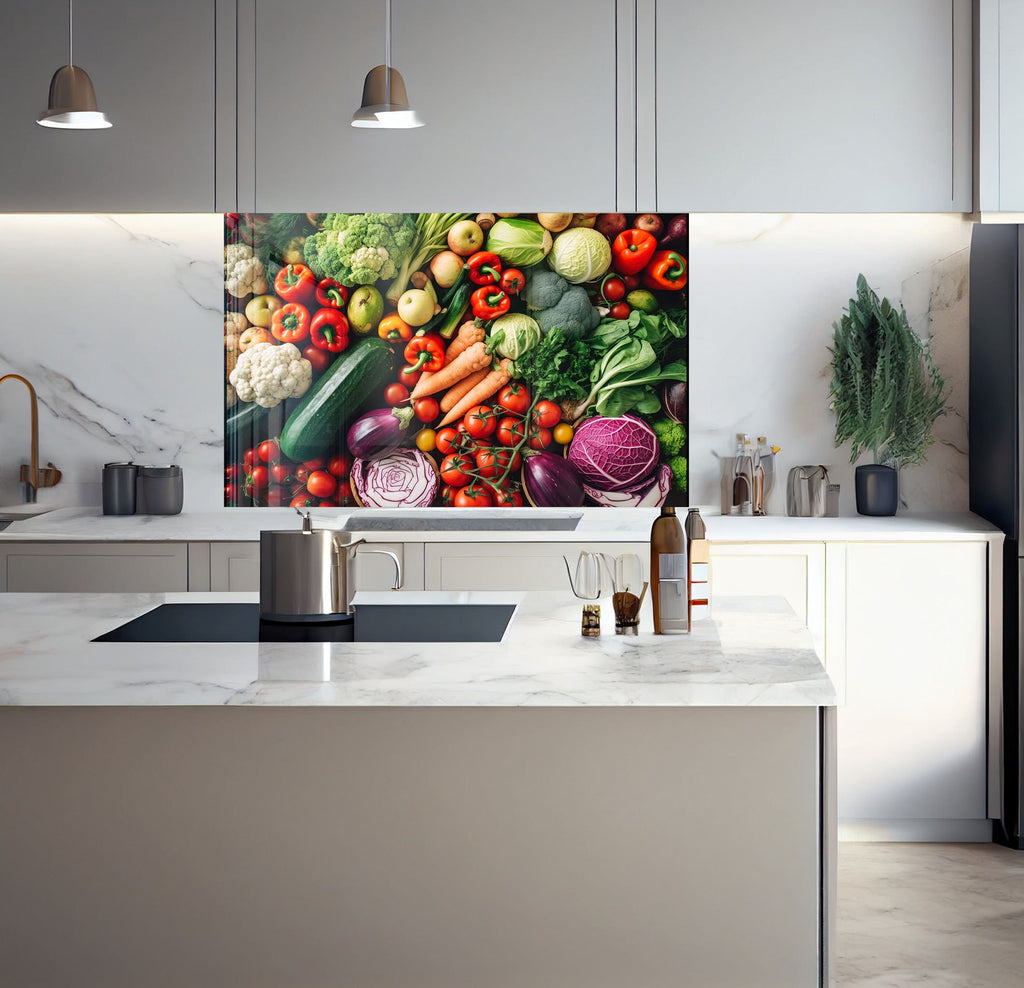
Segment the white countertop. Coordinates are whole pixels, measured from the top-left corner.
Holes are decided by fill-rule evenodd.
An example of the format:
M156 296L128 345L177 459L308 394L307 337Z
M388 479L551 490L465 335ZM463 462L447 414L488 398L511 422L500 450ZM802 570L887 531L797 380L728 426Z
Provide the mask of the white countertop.
M647 541L657 509L586 508L563 512L529 509L449 509L439 508L405 512L312 510L315 527L347 528L375 541L498 542ZM298 528L300 522L293 508L238 508L200 514L104 516L98 508L62 508L14 522L0 533L0 543L22 541L171 541L230 542L259 541L260 530ZM1002 540L1002 532L973 513L900 514L882 518L856 515L838 518L736 517L715 515L701 509L710 539L717 542L864 541L975 541L980 538ZM576 527L547 530L538 527L547 519L565 519L566 515L578 516ZM503 523L504 530L485 527Z
M0 594L0 705L52 706L211 705L303 706L833 706L836 694L805 628L778 598L718 598L712 618L697 622L691 635L625 637L614 634L610 600L602 601L602 636L591 640L580 636L581 603L569 594L489 592L426 593L421 592L359 593L353 603L517 603L517 609L501 643L345 643L323 644L236 643L130 643L90 641L165 601L257 601L255 594Z

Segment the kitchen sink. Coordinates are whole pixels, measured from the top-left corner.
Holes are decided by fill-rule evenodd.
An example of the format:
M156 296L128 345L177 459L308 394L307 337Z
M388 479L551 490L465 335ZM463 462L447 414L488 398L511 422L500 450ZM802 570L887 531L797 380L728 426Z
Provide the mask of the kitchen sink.
M166 603L94 639L99 642L249 642L265 641L296 642L352 641L359 642L496 642L502 639L515 608L515 604L474 604L456 603L434 604L357 605L354 615L340 615L336 618L275 621L260 620L259 603L237 602L204 602L200 603Z
M35 517L53 510L53 506L41 505L34 503L16 503L18 504L4 505L0 506L0 523L8 523Z

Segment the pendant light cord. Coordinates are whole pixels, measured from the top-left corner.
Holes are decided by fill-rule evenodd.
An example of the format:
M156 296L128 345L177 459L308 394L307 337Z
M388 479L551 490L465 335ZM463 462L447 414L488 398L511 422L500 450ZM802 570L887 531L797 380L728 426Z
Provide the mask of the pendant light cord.
M73 56L73 0L69 0L69 64L74 65Z
M391 79L390 75L391 69L391 0L385 0L386 15L385 36L385 101L389 108L391 103Z

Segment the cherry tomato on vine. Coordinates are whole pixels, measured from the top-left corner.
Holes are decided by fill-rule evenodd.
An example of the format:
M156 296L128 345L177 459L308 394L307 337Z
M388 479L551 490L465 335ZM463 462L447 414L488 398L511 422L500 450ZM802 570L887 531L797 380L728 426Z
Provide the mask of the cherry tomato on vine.
M443 485L441 488L439 497L441 506L446 507L450 507L454 506L454 499L457 492L457 489L449 485Z
M311 471L303 465L296 468L295 473L295 480L304 486Z
M302 491L293 496L289 504L290 507L297 508L314 506L317 500L309 494L308 491Z
M249 475L249 479L254 489L261 491L267 488L270 479L267 467L260 465L253 468Z
M519 444L524 438L526 434L525 422L521 419L509 416L499 420L496 435L497 440L504 446L514 446Z
M460 489L454 496L454 507L487 507L492 506L494 502L491 493L481 485L473 484Z
M276 462L271 466L270 471L271 477L274 482L278 484L283 484L291 477L290 468L286 463Z
M438 417L440 413L440 407L438 401L432 397L424 397L416 400L413 404L413 408L414 414L418 420L424 423L430 423L435 421Z
M338 501L332 498L323 498L319 500L318 507L340 507Z
M329 473L338 478L343 478L348 476L351 470L351 457L345 454L338 454L330 458L327 464L327 469Z
M626 293L626 285L622 278L615 276L606 276L601 286L600 290L603 297L608 303L614 303L623 299Z
M236 482L242 478L244 472L242 467L238 464L231 464L225 467L225 482Z
M225 503L229 505L237 505L239 501L241 493L240 485L236 482L230 482L225 484L224 489L224 493Z
M246 471L250 470L257 465L258 458L258 450L255 448L250 448L245 451L243 455L243 465Z
M547 400L541 400L535 406L532 413L532 422L537 426L550 429L557 425L561 418L561 408L554 402Z
M550 429L543 427L538 427L531 430L530 437L528 441L528 445L535 450L542 450L546 449L551 445L552 439L552 433Z
M456 444L459 434L455 428L450 426L437 431L435 435L436 441L436 448L442 455L446 455L452 452L456 448Z
M310 471L318 470L324 468L326 461L325 457L317 457L317 458L305 461L301 464L306 467Z
M632 308L624 301L620 301L611 306L608 314L612 319L621 320L628 319Z
M316 470L309 474L306 484L307 489L312 496L319 498L331 497L335 492L337 488L337 479L325 470Z
M574 429L569 423L561 422L553 428L553 437L555 442L566 446L571 440L574 434Z
M259 459L265 462L276 462L280 457L280 447L278 441L270 439L260 443L258 447L258 451Z
M342 500L350 500L352 497L352 491L350 483L348 480L343 480L338 483L337 489L335 493L335 497Z
M290 487L274 484L268 490L266 497L266 502L268 506L275 507L287 506L292 495Z
M492 435L497 427L497 419L494 411L489 405L478 405L471 408L464 416L466 432L475 439L481 439Z
M522 493L517 489L500 489L496 491L494 502L496 506L503 507L507 506L516 507L522 507L524 503Z
M384 393L384 399L386 403L392 406L397 406L403 404L408 401L410 394L409 390L405 384L395 382L386 387Z
M501 389L498 398L498 404L507 411L515 414L522 415L526 413L530 407L531 397L529 390L524 385L514 382Z
M623 277L623 279L627 292L637 289L641 287L641 274L632 274Z
M470 483L472 478L468 472L474 466L471 458L465 454L451 453L442 460L439 471L441 479L444 483L452 487L462 487Z
M437 446L437 433L430 428L421 430L417 434L415 440L417 448L423 452L432 452Z

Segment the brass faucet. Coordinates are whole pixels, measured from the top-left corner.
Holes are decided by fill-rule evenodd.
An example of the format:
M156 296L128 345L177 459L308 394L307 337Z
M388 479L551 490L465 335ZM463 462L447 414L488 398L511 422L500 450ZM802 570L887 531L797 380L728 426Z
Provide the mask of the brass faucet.
M22 485L23 501L27 503L34 503L37 499L37 491L40 486L49 487L57 484L63 475L50 461L41 472L38 464L38 405L35 389L26 378L17 374L11 373L0 377L0 385L10 379L20 380L29 390L31 414L30 465L21 464L19 478Z

